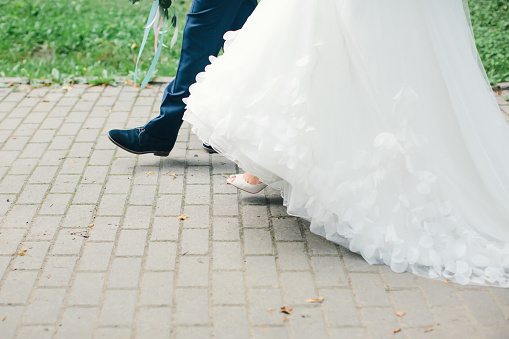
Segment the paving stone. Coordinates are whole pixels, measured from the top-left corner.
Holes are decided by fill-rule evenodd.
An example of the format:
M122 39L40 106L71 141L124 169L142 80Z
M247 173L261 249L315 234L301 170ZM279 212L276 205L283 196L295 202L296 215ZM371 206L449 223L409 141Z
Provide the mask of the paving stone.
M171 305L172 301L173 286L174 276L173 272L145 272L142 277L139 303L142 305Z
M244 232L245 255L260 255L267 254L272 255L274 254L274 250L271 237L269 230L265 229L245 229Z
M379 275L378 274L364 273L350 273L351 284L353 285L357 298L358 302L361 307L374 306L389 306L391 305L383 283Z
M223 338L239 339L246 338L250 338L248 320L247 315L247 311L245 307L227 306L215 306L213 310L214 320L214 325L216 337Z
M53 246L52 250L52 254L75 255L79 254L84 238L87 234L88 230L78 229L63 229L59 231L59 232Z
M269 227L269 221L267 211L267 206L242 206L242 215L243 227Z
M125 175L110 175L109 174L104 193L109 194L127 194L129 191L131 184L132 179L131 176Z
M16 271L9 271L7 274L4 282L0 289L0 304L5 304L9 303L16 304L23 304L27 302L30 293L37 277L38 272L34 271L23 271L20 270Z
M22 314L25 307L19 306L4 306L0 305L0 318L5 319L2 323L1 327L2 331L2 336L5 338L14 338L15 333L19 323L20 323Z
M35 205L14 205L3 221L2 226L6 228L28 228L30 225L33 218L39 206Z
M186 189L185 202L187 205L191 205L195 204L200 205L205 205L210 204L210 185L187 185Z
M68 287L76 262L77 258L74 256L49 256L46 263L43 271L38 281L38 286L51 287Z
M421 326L422 327L429 327L433 325L433 317L426 304L424 297L420 291L421 290L402 290L400 291L391 291L390 293L394 302L395 306L398 311L405 311L406 313L404 317L402 317L402 324L411 327Z
M280 308L283 304L280 289L249 289L249 298L250 302L249 304L251 311L251 318L254 325L281 325L284 316L280 312Z
M300 242L280 242L276 244L278 255L279 268L282 270L310 270L309 261L305 251L304 243Z
M289 317L293 320L290 323L293 330L294 338L308 338L312 337L321 338L326 338L328 335L328 333L321 309L317 308L301 308L295 307L295 314Z
M94 184L82 184L77 187L77 190L73 200L73 204L94 204L98 203L100 194L102 189L102 185Z
M457 296L453 286L440 281L422 278L418 278L419 285L423 291L425 296L428 301L433 307L440 306L459 306L461 303Z
M205 228L210 229L210 207L207 205L186 205L184 209L184 214L189 217L183 222L184 227L189 228Z
M177 218L165 217L155 217L152 226L151 241L161 241L170 240L174 241L178 240L179 232L179 221Z
M121 258L117 257L114 260L110 269L110 274L108 284L108 288L137 288L139 284L140 274L142 261L141 258Z
M181 239L182 248L181 249L182 253L191 254L196 254L200 255L207 254L209 250L209 229L184 229L182 232L182 241Z
M73 175L59 174L56 178L52 186L51 191L53 193L74 193L78 184L80 177L79 175Z
M107 173L108 175L109 166L87 166L85 169L81 182L82 183L91 184L98 183L102 184L106 181Z
M0 254L5 255L11 255L16 252L17 248L19 247L20 243L24 237L26 231L22 229L0 229Z
M136 299L137 291L133 290L108 290L106 293L103 305L100 319L100 323L104 325L118 326L125 325L129 326L133 321L135 310Z
M242 269L242 251L241 246L239 242L219 242L215 241L217 242L213 242L213 251L212 255L213 259L213 269L218 270L225 269L223 270L232 269Z
M238 198L236 194L232 195L220 195L216 194L213 198L213 212L214 216L235 216L239 215Z
M21 245L21 251L26 250L23 256L16 256L13 261L13 268L16 269L26 270L27 269L41 269L47 252L49 248L50 244L49 242L23 242Z
M98 210L98 215L107 216L122 216L124 212L124 208L126 201L127 195L109 194L104 194L101 199Z
M301 241L303 240L301 235L300 228L298 224L298 220L295 218L274 218L272 222L273 222L274 235L276 240L281 241Z
M313 268L316 278L317 285L320 287L331 287L348 286L348 279L345 272L343 268L342 262L339 257L312 257L311 260Z
M21 326L17 332L16 338L19 339L25 338L29 338L48 339L53 338L55 330L54 325L43 325L35 326Z
M51 324L56 322L65 296L65 288L59 289L37 289L34 294L34 295L23 316L22 322L26 324Z
M273 256L249 256L245 258L247 273L247 282L250 287L278 287L279 285L278 274L276 266L275 259Z
M134 185L128 202L132 205L145 205L152 206L155 201L155 197L157 186L153 185Z
M282 327L263 327L259 328L255 327L254 330L254 334L253 338L258 339L282 339L289 338L288 335L286 328Z
M68 194L48 194L45 199L38 214L49 214L53 215L64 214L66 210L72 195Z
M500 326L507 325L507 320L492 298L488 291L460 291L457 293L461 296L478 323L485 326Z
M112 252L113 243L89 243L85 244L79 263L78 269L81 271L103 271L107 270Z
M23 191L19 197L17 201L18 204L39 204L43 201L48 190L49 186L48 184L30 184L26 185Z
M151 206L128 206L125 215L124 221L122 226L124 229L135 228L149 228L151 224L152 208Z
M100 273L78 272L76 275L72 283L70 292L67 301L68 305L99 305L101 300L102 293L106 276L106 273Z
M200 326L187 326L185 327L177 327L176 332L176 339L185 339L189 338L198 339L204 339L211 338L213 333L212 328L208 327Z
M65 215L64 220L62 224L62 227L82 228L86 228L90 226L95 210L95 205L71 205L67 211Z
M307 299L318 297L317 292L314 285L312 276L310 272L284 272L280 274L282 281L285 300L288 305L305 304Z
M170 308L147 308L143 307L137 312L136 327L136 338L170 338L171 328L171 319L172 313Z
M371 308L361 308L361 312L368 328L368 332L372 338L388 338L394 336L394 330L401 328L401 325L398 318L395 314L394 310L386 308L379 308L375 309Z
M188 286L203 287L207 287L209 284L209 261L207 257L182 256L179 260L179 265L178 286L186 287Z
M319 292L320 296L325 298L323 304L322 303L324 309L329 327L362 327L362 322L355 303L352 291L348 289L330 289L320 289Z
M245 296L244 279L243 272L239 271L232 271L224 272L226 271L218 272L216 271L212 273L213 277L213 298L214 304L245 304L246 302Z
M97 308L79 308L66 308L63 313L61 323L59 326L56 338L60 339L73 338L92 338L94 327L89 324L96 324L98 319L99 309Z
M94 338L101 339L121 339L130 338L131 336L131 330L128 328L113 328L105 327L103 328L99 328L96 330Z
M186 288L187 289L179 288L176 295L176 313L175 318L177 324L184 324L189 325L196 324L205 325L210 323L209 304L208 289ZM196 307L196 305L200 305L200 307Z
M147 254L145 265L145 270L161 270L165 271L169 270L173 270L175 267L177 244L173 242L150 242Z
M181 215L182 203L182 196L178 195L169 195L166 194L157 196L157 203L155 213L158 216L176 216Z

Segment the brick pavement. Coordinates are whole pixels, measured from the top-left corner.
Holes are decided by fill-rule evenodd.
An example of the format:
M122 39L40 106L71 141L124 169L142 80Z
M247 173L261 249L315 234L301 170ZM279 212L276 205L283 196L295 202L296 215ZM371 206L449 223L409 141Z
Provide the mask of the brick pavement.
M185 124L170 157L134 156L113 146L106 136L110 128L140 126L157 114L163 86L159 84L138 93L133 87L91 87L77 85L67 92L61 89L17 87L0 90L0 338L393 338L508 338L509 328L509 290L471 286L467 287L419 278L409 274L395 274L385 266L369 266L358 256L310 233L306 222L286 215L277 191L269 190L251 197L226 185L224 175L238 172L237 166L217 155L209 155L201 150L201 144ZM504 112L509 115L509 103L504 100L505 92L498 99ZM284 315L278 311L283 306L294 309L294 314ZM306 299L325 297L322 304L309 304ZM185 220L177 219L182 213L190 217ZM403 317L395 316L398 311L406 311Z

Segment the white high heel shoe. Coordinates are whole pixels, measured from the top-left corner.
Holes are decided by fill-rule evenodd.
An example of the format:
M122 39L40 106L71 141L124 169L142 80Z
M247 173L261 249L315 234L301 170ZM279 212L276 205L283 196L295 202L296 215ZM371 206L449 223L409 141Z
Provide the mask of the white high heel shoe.
M254 194L258 193L268 186L264 183L260 183L256 185L252 185L246 182L242 173L238 175L232 175L227 181L227 183L239 189L249 193Z

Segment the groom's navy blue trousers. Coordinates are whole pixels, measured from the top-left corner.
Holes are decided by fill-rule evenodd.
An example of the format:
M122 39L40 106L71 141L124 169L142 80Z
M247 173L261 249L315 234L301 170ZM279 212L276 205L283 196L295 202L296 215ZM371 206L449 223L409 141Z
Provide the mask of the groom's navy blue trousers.
M223 35L227 31L240 29L257 5L257 0L194 0L184 28L181 54L175 79L165 89L160 110L160 115L152 120L144 128L151 136L171 142L173 148L181 123L186 106L181 100L189 96L189 88L195 81L196 75L204 70L209 62L209 55L217 56L224 42Z

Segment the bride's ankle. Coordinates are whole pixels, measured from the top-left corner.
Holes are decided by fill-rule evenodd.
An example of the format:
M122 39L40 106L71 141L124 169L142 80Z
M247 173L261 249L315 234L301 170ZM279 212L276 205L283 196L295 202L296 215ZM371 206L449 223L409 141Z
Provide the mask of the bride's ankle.
M257 185L261 183L260 179L257 177L246 172L246 173L243 174L244 179L248 184L253 185Z

